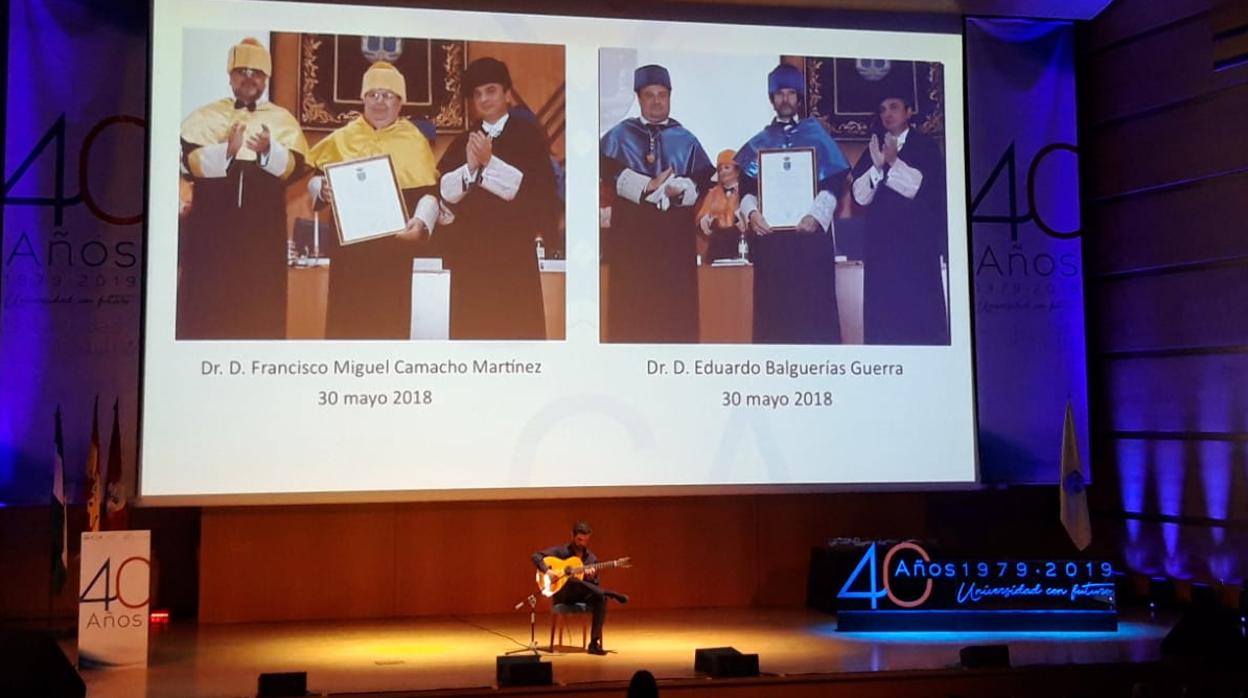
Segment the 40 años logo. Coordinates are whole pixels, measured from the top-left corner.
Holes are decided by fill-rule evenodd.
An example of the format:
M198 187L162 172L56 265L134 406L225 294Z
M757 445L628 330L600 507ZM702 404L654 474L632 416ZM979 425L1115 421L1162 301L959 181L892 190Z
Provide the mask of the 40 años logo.
M925 563L931 563L931 556L918 544L910 542L900 542L890 548L884 557L882 566L877 564L877 545L873 542L849 576L837 596L843 599L869 599L871 610L877 610L880 598L886 598L897 607L909 609L921 606L930 598L933 588L933 582L931 577L926 578L922 593L914 598L901 598L894 591L891 571L893 560L898 553L908 550L914 552ZM854 590L853 588L865 571L868 578L868 590Z
M145 624L144 612L134 610L145 608L151 599L148 581L150 577L150 559L138 556L132 556L123 560L114 571L112 557L105 559L80 595L79 600L81 604L101 604L103 609L93 609L87 623L87 627L117 627L121 628L140 627ZM142 589L145 596L128 598L122 593L126 589ZM141 575L141 579L130 584L126 583L126 573Z

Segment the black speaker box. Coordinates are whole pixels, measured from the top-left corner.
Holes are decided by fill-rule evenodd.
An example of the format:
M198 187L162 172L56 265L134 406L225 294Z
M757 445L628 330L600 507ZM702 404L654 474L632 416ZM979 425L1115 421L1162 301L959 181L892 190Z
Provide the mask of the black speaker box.
M0 696L39 696L43 698L83 698L86 694L85 683L49 633L33 631L0 631Z
M970 668L1010 668L1008 645L981 645L964 647L959 650L960 661L963 667Z
M740 677L757 676L759 672L759 656L755 654L744 654L732 647L716 647L714 648L699 648L695 650L695 660L694 665L695 671L705 673L715 677Z
M279 673L261 673L258 678L257 691L257 698L300 698L307 695L307 672L281 672Z
M541 662L539 657L535 655L519 655L507 656L496 656L496 678L499 687L516 686L530 686L551 685L553 681L553 665L548 662Z

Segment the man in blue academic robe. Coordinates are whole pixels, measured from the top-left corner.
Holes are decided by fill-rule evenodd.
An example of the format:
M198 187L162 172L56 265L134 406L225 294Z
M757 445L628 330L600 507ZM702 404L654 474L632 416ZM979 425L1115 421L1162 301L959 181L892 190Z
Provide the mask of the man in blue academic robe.
M646 65L635 70L634 83L642 115L622 121L604 135L600 144L600 175L603 188L612 192L610 228L603 231L603 250L608 272L604 342L698 342L698 309L695 204L716 170L696 137L670 116L671 81L668 71L660 65Z
M799 68L783 62L768 75L768 92L777 117L738 150L736 160L741 169L741 214L756 236L750 255L755 267L754 309L754 342L759 343L794 344L833 344L841 342L835 285L835 248L833 236L833 217L840 194L844 188L848 163L835 141L816 119L801 119L799 114L805 94L805 82ZM773 230L761 211L758 198L759 150L811 147L815 153L818 192L809 211L793 229Z

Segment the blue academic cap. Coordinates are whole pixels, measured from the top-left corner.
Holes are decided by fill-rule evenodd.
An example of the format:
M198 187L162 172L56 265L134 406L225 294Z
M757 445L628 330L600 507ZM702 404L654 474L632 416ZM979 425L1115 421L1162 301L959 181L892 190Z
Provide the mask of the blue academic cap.
M668 70L662 66L654 64L638 67L634 73L634 91L638 92L648 85L659 85L670 90L671 86L670 76Z
M768 94L773 95L781 89L794 89L800 96L805 97L805 82L801 71L790 63L781 63L768 74Z

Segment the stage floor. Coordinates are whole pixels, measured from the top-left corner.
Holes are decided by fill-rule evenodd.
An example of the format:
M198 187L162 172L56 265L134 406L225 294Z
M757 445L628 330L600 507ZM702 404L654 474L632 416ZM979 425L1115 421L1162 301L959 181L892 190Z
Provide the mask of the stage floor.
M89 697L211 698L255 695L257 677L261 672L307 671L309 691L317 694L368 693L484 687L494 684L496 656L526 645L529 637L528 612L518 610L514 615L399 619L376 621L202 625L174 623L154 631L147 668L97 669L83 671ZM810 610L723 609L637 612L613 605L605 630L606 657L587 655L579 648L579 630L574 632L577 645L552 657L555 682L568 685L627 681L636 669L650 669L660 680L693 678L694 649L729 645L759 655L763 674L797 675L944 669L958 666L958 649L969 644L1008 643L1013 666L1145 662L1160 658L1160 643L1171 623L1145 618L1124 618L1117 633L836 633L834 617ZM549 639L549 616L538 613L537 642ZM77 658L72 646L66 648L72 661Z

